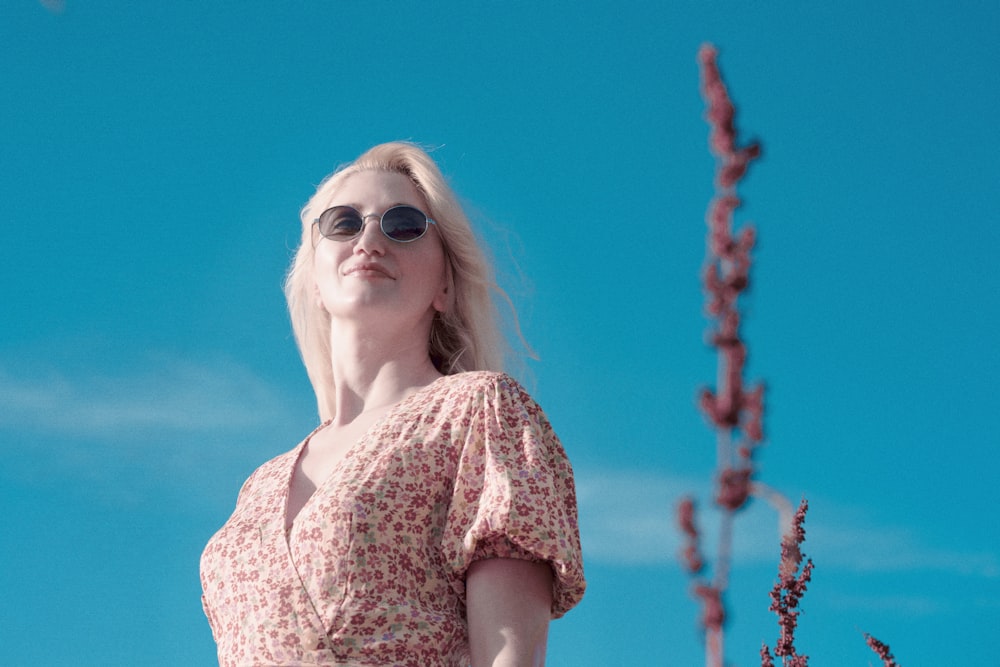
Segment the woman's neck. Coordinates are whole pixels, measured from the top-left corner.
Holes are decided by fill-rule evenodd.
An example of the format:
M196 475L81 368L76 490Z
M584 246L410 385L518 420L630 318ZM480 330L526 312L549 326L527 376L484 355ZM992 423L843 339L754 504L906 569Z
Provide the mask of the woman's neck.
M430 360L427 343L429 331L426 336L417 331L389 334L384 331L363 331L353 326L333 326L331 330L333 393L333 424L338 425L348 424L364 413L395 404L414 391L431 383L441 375Z

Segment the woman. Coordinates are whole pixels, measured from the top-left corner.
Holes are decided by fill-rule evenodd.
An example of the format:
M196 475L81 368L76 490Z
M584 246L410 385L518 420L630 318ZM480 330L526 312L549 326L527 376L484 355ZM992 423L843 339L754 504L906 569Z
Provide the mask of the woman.
M324 182L302 211L303 237L286 282L286 292L297 341L317 398L321 424L293 450L264 464L243 484L233 516L209 542L201 559L203 601L223 665L484 666L543 664L548 623L578 603L584 591L572 468L541 409L514 380L499 372L501 354L490 295L494 282L465 216L430 156L410 143L390 143L374 147Z

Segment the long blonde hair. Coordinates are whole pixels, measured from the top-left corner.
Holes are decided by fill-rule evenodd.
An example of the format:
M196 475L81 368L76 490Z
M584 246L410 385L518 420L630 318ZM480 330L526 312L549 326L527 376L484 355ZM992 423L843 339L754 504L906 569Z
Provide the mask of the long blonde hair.
M337 190L350 175L366 170L378 170L406 175L423 196L442 242L447 262L449 305L433 321L429 343L429 354L437 369L445 375L472 370L502 370L505 348L492 295L511 302L496 283L492 268L478 242L469 221L436 164L422 148L407 142L389 142L372 147L353 162L339 169L325 179L301 211L302 238L283 285L296 341L315 393L321 420L333 417L333 386L329 315L315 302L313 221L329 204Z

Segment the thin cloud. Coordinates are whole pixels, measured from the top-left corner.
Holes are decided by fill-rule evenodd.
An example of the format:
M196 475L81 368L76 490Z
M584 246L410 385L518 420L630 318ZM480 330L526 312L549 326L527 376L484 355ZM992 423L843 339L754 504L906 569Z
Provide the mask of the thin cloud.
M995 554L985 552L963 551L923 545L912 531L896 526L879 527L860 525L836 526L817 521L817 526L811 530L807 528L808 542L812 543L811 555L827 564L860 572L942 571L961 575L994 578L1000 577L1000 565Z
M45 8L45 9L54 14L60 14L64 12L66 4L64 0L39 0L39 4Z
M681 489L690 488L689 481L664 475L617 471L595 471L577 470L576 477L581 535L585 556L589 559L624 565L655 564L673 559L680 545L673 527L672 510Z
M872 612L883 612L895 616L926 617L935 615L948 610L948 603L938 599L922 595L868 595L846 594L831 590L825 592L825 602L834 608L851 611L862 609Z
M18 377L0 370L0 394L4 407L0 420L0 428L66 435L78 438L104 438L168 432L195 432L246 429L273 421L285 411L278 392L247 369L231 363L201 364L165 356L144 362L142 369L130 374L73 376L51 369L33 377Z
M577 480L582 540L586 557L598 561L617 565L674 564L681 543L674 519L674 509L682 495L693 494L702 501L699 519L704 541L703 548L709 556L714 553L719 526L719 513L708 505L709 491L704 480L651 472L577 470ZM824 501L812 504L806 523L807 538L804 548L807 554L824 567L860 572L894 572L937 571L960 575L993 578L1000 576L1000 566L994 553L940 548L924 544L912 530L898 526L879 526L857 516L858 512ZM735 566L776 563L780 552L780 527L777 511L761 500L755 498L734 522L733 561Z
M583 546L587 556L599 561L627 565L676 563L676 556L681 544L674 516L676 505L684 495L693 494L700 498L708 498L705 480L661 473L630 471L601 471L577 470L577 485ZM763 502L754 501L740 516L734 526L733 557L743 563L775 562L780 550L780 528L776 512ZM719 529L720 514L702 503L699 517L706 553L713 553Z
M36 370L29 376L0 368L0 456L4 476L28 482L63 479L109 502L148 501L164 488L174 489L194 502L206 498L215 502L230 502L241 482L257 464L293 447L313 423L309 408L292 409L287 391L281 391L245 367L228 361L195 362L161 354L131 365L132 371L115 373Z

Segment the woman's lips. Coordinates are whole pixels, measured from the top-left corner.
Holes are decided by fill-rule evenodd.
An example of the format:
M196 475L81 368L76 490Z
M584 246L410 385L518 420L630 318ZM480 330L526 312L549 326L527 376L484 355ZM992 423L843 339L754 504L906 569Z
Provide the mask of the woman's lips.
M352 275L358 277L382 277L392 279L393 277L389 271L381 265L374 263L363 263L350 266L344 271L344 275Z

